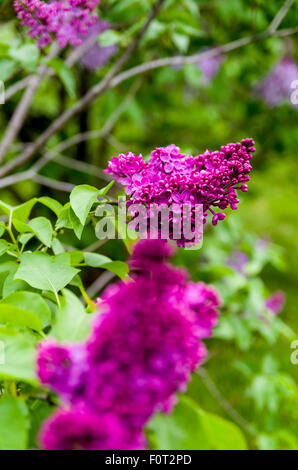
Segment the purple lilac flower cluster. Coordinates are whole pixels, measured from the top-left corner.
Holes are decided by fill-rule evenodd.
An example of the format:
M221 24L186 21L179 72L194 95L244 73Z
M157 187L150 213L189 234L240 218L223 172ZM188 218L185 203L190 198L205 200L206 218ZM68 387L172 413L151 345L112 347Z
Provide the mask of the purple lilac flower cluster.
M218 151L208 151L196 156L181 154L179 148L174 145L158 148L152 152L148 162L143 159L142 155L136 155L130 152L111 159L105 172L111 175L115 180L124 185L129 199L126 205L143 204L149 209L146 217L150 218L150 205L165 205L178 204L182 211L186 204L190 207L191 217L191 224L195 227L194 223L196 208L200 205L203 209L203 222L205 224L209 210L212 214L212 224L216 225L218 221L223 220L226 215L222 212L215 212L214 208L223 210L229 207L233 210L237 209L239 201L236 190L247 191L247 184L252 167L250 161L255 150L254 142L250 137L238 143L231 143L223 147ZM186 240L183 236L176 241L178 246L185 246ZM168 238L175 239L173 228Z
M100 0L55 0L48 3L42 0L15 0L14 4L18 17L21 21L22 25L29 28L29 33L31 37L36 39L40 48L47 46L55 38L59 44L63 49L67 44L76 45L82 43L82 35L85 35L96 20L98 16L93 12Z
M90 70L95 70L100 67L106 64L110 57L116 53L118 48L117 45L104 46L100 46L97 42L95 38L105 31L110 28L109 22L99 19L91 28L89 28L88 32L84 37L84 41L88 42L92 42L91 46L83 56L80 61L84 67Z
M41 436L42 446L47 449L140 449L145 448L144 427L155 411L169 412L175 403L176 393L184 390L192 372L206 356L206 350L201 340L210 336L217 322L219 301L216 291L202 283L189 282L184 271L173 267L166 262L172 251L167 242L160 240L143 240L136 244L130 263L132 280L113 285L107 289L99 303L100 313L96 316L91 336L84 344L62 346L51 340L40 344L37 363L40 380L59 394L63 404L58 410L44 425Z
M259 83L256 89L257 93L261 96L269 107L273 107L281 105L286 100L288 100L290 104L295 105L291 103L290 96L293 91L291 87L293 82L298 80L298 66L291 58L285 57L277 63L267 76Z

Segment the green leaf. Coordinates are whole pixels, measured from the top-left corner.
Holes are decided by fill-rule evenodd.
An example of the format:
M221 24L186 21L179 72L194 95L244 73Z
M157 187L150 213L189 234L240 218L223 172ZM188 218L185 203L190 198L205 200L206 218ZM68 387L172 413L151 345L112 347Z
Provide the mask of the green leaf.
M0 236L1 238L4 233L5 231L5 223L2 221L0 221Z
M47 218L43 217L38 217L33 219L29 222L29 226L31 227L35 234L44 245L50 248L52 240L53 232L52 226L50 222Z
M178 403L170 415L157 414L152 420L149 425L149 430L153 431L158 450L166 449L171 450L179 449L182 450L243 450L247 449L245 440L240 430L232 423L216 415L204 411L197 406L196 403L187 397L180 397Z
M17 264L16 262L8 261L10 262L1 263L0 266L0 293L1 297L3 294L2 292L4 283L9 274L12 273L14 274L17 268Z
M97 188L87 185L80 185L75 187L72 191L70 195L70 203L73 210L76 215L79 219L82 225L84 225L88 216L90 209L97 199L99 192Z
M105 187L98 190L98 196L104 197L108 192L114 184L115 182L113 179L109 184L105 186Z
M244 437L242 433L238 427L231 422L226 420L221 417L214 414L205 412L201 410L202 417L205 430L209 438L211 444L211 448L217 450L247 450L247 445Z
M264 284L260 278L253 278L248 280L248 288L249 294L246 303L246 308L250 315L258 315L263 311L264 307Z
M0 436L0 450L25 450L27 447L29 423L27 406L22 400L11 397L4 397L0 399L0 427L1 431Z
M189 37L187 35L175 32L173 32L171 36L174 43L180 52L184 53L188 51L190 41Z
M157 41L162 34L167 30L167 26L163 23L157 20L153 20L150 24L144 37L143 42L143 43L147 43L149 41Z
M135 8L137 8L138 15L139 14L143 14L148 11L149 8L150 10L151 5L150 1L146 0L142 0L142 3L138 0L122 0L121 2L117 1L116 0L113 4L113 8L111 10L113 15L120 20L123 17L127 19L128 18L135 17Z
M28 72L32 72L36 71L38 63L40 53L37 45L33 44L26 44L16 49L11 49L9 53L10 57L20 63Z
M99 42L100 46L108 46L112 45L117 44L120 42L121 38L121 34L117 31L109 29L101 33L98 39L98 44Z
M36 203L37 199L33 198L22 204L18 206L14 207L7 204L0 200L0 208L3 213L9 216L15 228L20 232L33 231L29 226L25 224L30 214L33 207Z
M127 264L127 263L120 261L114 261L101 265L101 268L106 269L114 273L123 280L126 278L129 272L129 268Z
M3 57L8 57L8 53L10 48L9 48L8 44L6 44L2 42L0 42L0 55ZM2 10L1 3L5 0L0 0L0 15L2 14ZM7 0L9 1L11 0ZM2 20L2 17L1 18Z
M9 244L4 240L0 240L0 256L1 256L7 252L8 249L9 251Z
M65 252L63 245L59 240L58 238L53 238L52 245L52 249L55 255Z
M69 216L72 227L78 239L80 240L84 227L83 223L82 225L79 219L76 215L71 207L69 209Z
M36 204L37 200L36 198L33 198L22 204L12 209L12 219L13 225L15 220L25 223L30 215L31 211L35 204Z
M48 197L40 197L38 200L39 202L50 209L59 217L60 214L63 208L63 207L59 202L52 198Z
M189 84L195 87L197 87L201 80L201 72L197 66L193 64L184 64L182 70L183 68L183 71L185 78Z
M197 4L196 0L184 0L183 2L184 4L190 12L191 13L193 17L199 17L200 13L199 9L199 5Z
M61 300L61 307L57 309L54 323L51 332L51 336L53 336L59 341L80 341L85 339L89 332L89 326L92 316L87 314L82 304L76 296L72 292L67 289L63 289L63 296Z
M157 450L163 449L172 450L176 449L185 450L210 450L211 448L210 443L203 426L200 410L193 401L181 396L178 403L170 415L157 414L151 421L149 425L149 429L154 432L154 436L157 443Z
M75 266L83 262L84 258L84 254L82 251L76 250L72 250L74 251L70 251L69 253L71 261L71 265L74 266Z
M10 205L6 204L4 201L0 200L0 208L3 213L7 215L11 215L10 214L13 209Z
M48 305L41 295L35 293L23 291L18 291L10 294L1 301L1 303L13 305L31 312L38 316L41 322L43 328L49 324L51 319L51 311Z
M26 223L22 222L15 218L13 224L15 229L20 233L22 234L26 233L30 233L34 235L33 229L28 225Z
M28 449L38 449L40 444L40 438L39 440L40 431L41 427L46 419L50 417L53 412L53 405L47 401L43 400L36 400L33 406L30 407L30 421L29 440Z
M37 331L42 331L42 326L40 318L34 313L31 311L20 308L14 305L7 304L1 300L0 307L0 324L6 324L21 327L25 327L30 328Z
M23 233L19 236L18 240L20 244L21 242L21 245L25 245L24 246L34 237L34 233Z
M75 255L71 254L72 258L72 265L78 264L82 262L82 254L85 263L89 266L96 268L100 268L109 270L113 272L122 279L126 278L129 271L129 268L127 263L120 261L112 261L110 258L100 254L88 252L82 253L84 252L73 252L77 254Z
M109 258L103 255L97 254L98 253L85 252L84 255L84 260L87 265L93 267L101 267L105 264L112 262L113 261Z
M20 258L20 265L15 275L15 279L20 279L25 281L34 288L51 291L55 294L66 286L79 271L76 269L70 266L70 256L66 253L62 253L58 255L52 256L42 253L25 253Z
M24 281L19 280L21 281L14 280L14 277L19 265L16 263L14 263L5 279L3 283L2 294L3 297L5 297L12 293L16 291L25 290L31 289L29 285Z
M66 228L71 229L73 228L70 218L70 205L68 202L62 209L59 215L58 219L56 223L56 229L58 230L62 228Z
M187 36L199 37L204 35L204 33L197 28L185 23L181 22L176 22L175 25L176 29L181 33Z
M30 336L13 330L10 332L5 329L0 330L0 340L4 347L4 361L1 361L0 366L0 377L5 379L20 380L36 385L37 381L35 373L35 357L36 353L35 344Z
M0 80L2 80L4 82L10 78L14 73L17 70L18 66L15 61L7 59L3 59L1 60L0 61Z
M72 286L77 287L81 289L82 286L83 288L83 284L81 279L79 275L76 275L73 279L70 284Z
M251 333L249 329L246 321L236 315L229 315L227 318L234 332L234 338L236 342L241 350L248 350L251 345L252 337Z
M65 63L62 59L58 58L52 58L51 60L47 61L47 65L49 65L56 73L61 80L67 92L71 98L75 98L76 96L76 85L75 76L73 72Z

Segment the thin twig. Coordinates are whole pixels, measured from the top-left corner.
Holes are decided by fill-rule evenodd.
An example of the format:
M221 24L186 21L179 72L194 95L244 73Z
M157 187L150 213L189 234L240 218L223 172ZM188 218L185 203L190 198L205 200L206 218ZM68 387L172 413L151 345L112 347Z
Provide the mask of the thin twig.
M213 48L203 52L189 56L178 56L159 59L134 67L111 78L109 73L109 79L104 79L100 84L95 86L75 105L64 113L52 123L44 133L21 154L16 158L5 165L0 169L0 178L6 175L16 168L20 166L33 158L35 154L39 151L52 135L58 131L73 117L80 112L103 92L107 89L115 86L132 77L160 67L175 65L179 65L195 63L200 60L217 56L244 46L253 42L272 37L284 37L298 33L298 27L276 31L274 34L268 31L252 36L236 40L223 46Z
M140 86L142 80L136 80L128 92L125 98L121 103L114 111L101 129L78 134L61 142L53 149L47 151L44 156L37 161L30 169L23 172L8 176L0 180L0 188L8 187L22 181L28 180L34 178L37 173L48 163L53 160L68 168L70 168L95 176L102 180L110 182L111 181L111 177L104 173L103 170L95 166L85 162L78 161L63 155L60 152L69 148L74 145L86 140L103 137L110 133L113 127L132 99L134 97Z
M38 183L44 186L52 188L59 191L66 192L71 192L74 187L74 185L66 182L58 181L37 174L33 176L33 179Z
M216 399L221 407L226 413L229 417L233 419L238 425L244 429L250 434L255 434L250 423L245 420L232 406L223 396L211 378L206 369L199 367L197 373L201 378L206 387L214 398Z
M97 43L97 40L98 36L93 34L88 38L83 41L80 45L72 50L68 56L65 62L67 66L71 67L72 66L76 63L90 50L93 45Z
M101 129L82 133L76 135L62 142L53 149L58 152L63 152L70 147L78 144L86 140L100 138L108 135L121 115L122 115L140 87L141 80L136 80L121 103L114 111Z
M117 152L122 153L126 151L127 151L127 146L119 141L111 134L110 134L106 136L105 139L111 146L115 148Z
M89 252L93 252L97 251L97 249L103 246L109 239L105 238L107 239L99 240L98 240L84 250L84 251Z
M233 41L225 45L212 48L200 53L188 56L181 56L169 57L158 59L136 66L117 75L111 82L110 86L115 87L124 81L133 77L134 76L145 73L152 70L166 66L178 66L186 64L193 64L205 59L212 58L239 48L251 43L254 42L271 37L280 36L284 37L289 35L298 33L298 27L296 28L282 30L272 33L268 31L255 35Z
M5 101L7 101L15 94L19 91L23 89L27 86L28 86L34 75L32 74L18 81L9 87L5 92Z
M268 31L270 31L272 33L276 32L277 29L290 9L294 2L294 0L286 0L285 2L276 15L272 21L268 29Z
M102 275L97 278L89 287L86 291L88 296L92 298L102 290L116 275L114 273L109 271L105 271Z
M72 158L57 154L54 158L54 160L63 166L67 168L73 169L96 177L101 180L103 180L109 182L111 181L111 177L104 173L102 169L99 168L94 165L73 159Z
M21 128L27 115L29 109L33 98L39 86L41 81L46 73L48 68L46 64L39 65L38 74L33 76L32 77L23 96L12 117L8 126L4 137L0 145L0 162L2 161L6 153L9 149L11 145ZM50 53L47 59L50 59L56 56L60 50L57 44L55 44Z
M166 0L158 0L155 5L144 24L138 33L135 38L107 74L101 82L90 89L74 106L67 110L51 124L48 128L35 142L28 146L20 156L4 165L0 171L0 177L4 176L8 173L29 160L41 149L51 136L61 129L71 118L78 114L105 91L109 86L112 79L122 68L138 45L148 28L151 22L157 14L165 1Z
M4 188L10 186L11 186L17 183L31 179L34 177L34 172L31 171L33 170L28 170L22 172L10 175L0 179L0 188Z

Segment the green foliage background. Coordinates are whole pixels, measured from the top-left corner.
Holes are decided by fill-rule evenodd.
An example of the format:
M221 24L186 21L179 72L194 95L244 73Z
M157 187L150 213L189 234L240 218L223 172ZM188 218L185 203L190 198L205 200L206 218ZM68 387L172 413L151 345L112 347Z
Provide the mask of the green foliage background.
M286 102L277 108L269 108L253 92L256 83L267 74L275 62L289 52L298 60L297 35L286 38L274 37L252 43L227 54L218 73L209 86L203 85L199 69L194 65L161 68L124 82L108 91L68 124L47 143L48 150L76 133L101 129L128 96L125 108L110 132L102 138L94 138L66 150L62 156L104 169L110 157L122 152L130 151L148 156L153 148L174 143L184 151L196 154L247 137L255 139L257 151L253 161L253 170L248 194L242 194L239 209L215 228L208 227L200 252L179 250L175 262L188 268L194 280L203 280L218 286L224 301L222 317L214 338L208 341L209 359L193 378L187 392L188 398L182 398L172 417L155 417L148 429L151 445L158 448L244 448L243 444L232 423L242 429L249 449L298 449L297 394L298 366L290 363L291 341L298 338L297 313L298 254L297 249L297 214L298 194L297 149L298 145L297 112ZM169 0L153 23L126 68L160 57L195 53L201 50L265 31L284 2L259 0ZM23 144L34 141L53 120L103 77L115 59L92 74L78 64L70 68L64 66L64 51L52 66L57 75L44 80L34 100L22 131L6 159L14 159ZM36 70L43 57L18 23L9 1L0 0L0 78L7 88ZM30 392L26 408L20 399L13 406L13 393L0 400L0 427L19 425L2 439L0 431L0 448L23 448L36 445L35 437L40 423L56 402L55 396L49 401L34 400ZM153 3L149 0L102 0L100 14L114 25L114 35L106 35L105 41L118 41L120 54L145 18ZM76 169L65 158L51 160L39 174L56 181L79 185L106 186L100 173L89 167L89 173ZM31 179L0 189L0 200L16 207L33 197L49 196L64 204L69 200L69 193L47 187ZM285 291L287 299L283 313L279 317L260 322L258 315L264 310L264 299L277 289ZM227 260L236 248L249 255L250 262L245 275L237 274L227 267ZM62 242L81 249L94 242L94 232L90 226L83 231L81 241L68 229L61 237ZM121 241L110 241L97 251L114 260L125 261L127 255ZM0 107L0 130L3 134L20 97L19 92ZM298 25L298 5L295 1L280 27L292 28ZM83 273L84 284L88 287L102 271L99 266ZM35 205L31 217L49 216L53 224L55 220L46 207ZM38 386L23 367L26 380L22 390ZM256 250L259 238L270 241L264 253ZM233 435L228 443L224 441L223 435ZM201 407L191 412L195 402ZM231 422L219 422L220 417ZM181 418L188 413L190 420Z

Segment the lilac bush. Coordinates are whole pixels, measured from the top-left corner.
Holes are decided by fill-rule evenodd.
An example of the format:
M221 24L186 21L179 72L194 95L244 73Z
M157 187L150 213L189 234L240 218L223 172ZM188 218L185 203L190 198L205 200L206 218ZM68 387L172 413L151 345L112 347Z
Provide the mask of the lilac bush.
M274 269L283 270L282 250L265 239L291 236L290 226L277 227L274 211L288 220L296 201L288 196L295 184L295 171L288 173L291 154L295 154L295 134L289 137L294 124L286 119L285 108L267 114L245 91L262 71L256 64L271 65L278 49L290 54L279 62L257 89L270 107L290 99L297 103L297 90L289 96L297 79L295 39L284 39L297 33L294 1L284 1L277 5L231 7L230 2L209 2L153 0L12 0L0 0L1 23L0 54L1 135L0 150L0 333L0 450L38 449L57 450L229 449L298 447L294 413L298 390L293 376L283 373L297 362L297 351L290 355L297 333L278 316L286 300L282 289L272 294L266 281L274 277ZM220 224L215 231L210 225L202 251L197 253L206 222L216 225L239 206L239 191L247 192L255 141L249 138L195 155L184 154L174 144L156 148L147 159L127 151L130 145L145 149L149 142L177 142L189 149L224 139L233 141L235 135L253 135L263 145L262 162L255 167L259 173L247 211ZM217 86L205 93L196 91L198 74L202 85L209 85L218 72L223 60L228 60ZM274 283L280 289L294 288L292 268L287 279L284 273ZM187 267L187 272L168 263L176 245L193 249L192 253L179 249L174 262ZM247 229L254 227L266 237L261 241ZM163 216L170 210L170 226L165 227ZM149 240L143 241L144 227L150 230ZM116 151L121 154L107 163L107 157ZM272 189L279 180L279 197ZM277 167L277 156L287 156ZM145 209L139 218L136 205ZM132 249L131 239L141 238ZM258 20L252 32L251 18ZM109 67L104 66L119 51ZM293 311L286 312L292 324ZM194 384L186 390L194 373ZM124 188L127 206L122 205ZM111 283L115 275L122 281ZM126 264L126 251L132 255ZM219 44L206 52L210 44Z

